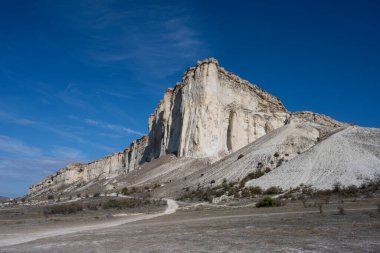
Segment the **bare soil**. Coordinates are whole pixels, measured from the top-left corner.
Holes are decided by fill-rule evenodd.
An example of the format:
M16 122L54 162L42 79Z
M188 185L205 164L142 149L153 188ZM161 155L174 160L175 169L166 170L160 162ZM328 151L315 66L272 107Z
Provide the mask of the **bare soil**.
M305 208L300 201L290 202L286 206L266 208L256 208L253 204L245 203L240 208L236 203L231 206L225 204L221 205L192 203L180 203L180 208L172 214L140 220L115 226L55 236L54 235L24 243L0 247L0 252L380 252L380 214L377 208L378 198L369 199L345 200L344 203L336 202L323 205L323 214L319 213L319 207L311 207ZM16 235L33 231L52 231L56 228L95 224L100 221L93 217L98 217L104 221L124 218L115 216L116 212L110 213L106 210L78 213L74 215L64 215L46 218L42 217L38 218L25 214L20 214L10 217L9 209L0 211L0 240L11 234ZM338 207L344 207L344 215L339 214ZM158 213L163 210L151 209L150 213ZM24 209L12 209L14 214Z

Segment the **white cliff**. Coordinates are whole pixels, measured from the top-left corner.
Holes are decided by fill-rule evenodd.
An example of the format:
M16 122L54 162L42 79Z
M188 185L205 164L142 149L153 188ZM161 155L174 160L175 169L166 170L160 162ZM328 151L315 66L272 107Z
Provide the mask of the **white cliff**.
M149 134L131 143L129 147L123 151L91 162L87 164L73 164L61 169L55 174L30 187L29 195L52 188L58 189L63 186L79 182L88 182L95 179L111 177L130 172L146 162L167 154L173 154L179 157L202 158L207 158L211 161L216 161L254 141L272 131L287 124L306 122L311 122L332 127L344 125L326 116L308 112L289 113L279 99L273 96L254 85L221 68L215 59L207 59L197 63L196 67L189 68L183 75L181 82L177 83L173 89L168 89L152 115L149 118Z

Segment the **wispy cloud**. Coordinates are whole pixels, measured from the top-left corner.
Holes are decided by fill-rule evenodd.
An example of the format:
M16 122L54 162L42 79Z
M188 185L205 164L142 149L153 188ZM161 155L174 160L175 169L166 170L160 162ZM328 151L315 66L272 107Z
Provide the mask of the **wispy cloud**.
M0 119L9 123L13 123L19 125L30 125L35 123L35 121L29 119L17 117L14 115L8 113L2 112L0 110Z
M70 163L87 161L87 158L81 151L71 147L61 146L55 146L50 149L45 150L27 144L21 140L4 135L0 135L0 177L25 180L29 178L36 180L45 176Z
M26 119L15 114L10 113L0 112L0 119L8 123L22 125L26 127L30 127L50 132L59 136L67 138L76 142L90 145L98 149L108 152L115 152L114 148L104 145L98 143L85 138L86 134L86 130L82 129L68 125L59 125L41 121L33 120ZM14 144L13 149L19 148L22 149L22 145L20 143L17 147L17 142L12 140L7 144L11 149ZM1 140L5 148L6 142L6 135L2 141L0 137ZM28 147L24 147L26 151ZM1 149L1 143L0 146Z
M54 146L52 149L51 154L55 157L59 157L64 160L81 161L86 160L85 155L79 150L74 148L62 146Z
M144 134L138 131L123 126L112 124L102 122L91 119L85 119L85 123L89 125L96 126L104 129L108 129L116 132L117 133L130 135L131 134L138 135L142 135Z
M162 1L158 2L152 1L143 2L125 1L85 1L77 5L75 10L79 15L63 16L88 39L87 53L91 60L106 64L116 64L125 63L137 73L143 77L148 73L156 78L163 78L183 68L182 64L192 62L206 53L207 49L197 26L198 22L193 14L195 8L190 1Z
M29 146L20 141L4 135L0 135L0 152L13 154L15 153L19 155L20 156L40 156L41 152L41 150L37 148Z

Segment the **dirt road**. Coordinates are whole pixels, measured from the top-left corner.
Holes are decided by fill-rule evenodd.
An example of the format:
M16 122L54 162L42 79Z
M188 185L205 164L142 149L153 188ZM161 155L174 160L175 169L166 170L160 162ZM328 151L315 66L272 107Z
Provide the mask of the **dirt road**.
M7 234L6 231L0 231L0 247L14 245L28 242L40 239L80 232L98 230L121 225L133 222L155 218L161 216L175 213L178 208L177 204L174 200L166 199L167 203L167 207L164 212L153 214L141 214L134 216L130 216L125 218L114 220L97 223L89 225L85 225L52 229L44 231L35 232L27 233Z

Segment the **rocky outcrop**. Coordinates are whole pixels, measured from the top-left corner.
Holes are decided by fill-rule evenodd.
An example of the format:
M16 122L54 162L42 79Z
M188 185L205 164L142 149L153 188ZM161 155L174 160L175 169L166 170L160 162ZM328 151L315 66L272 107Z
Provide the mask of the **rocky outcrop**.
M142 164L143 159L146 147L147 147L147 136L143 136L143 137L131 143L129 147L123 151L90 162L85 164L76 163L67 165L67 166L61 169L54 174L45 178L45 179L29 188L28 195L51 188L58 189L63 186L79 182L88 182L92 180L113 177L124 173L128 173Z
M272 131L287 124L309 121L328 126L341 126L342 124L328 117L308 112L289 113L279 99L273 96L256 86L221 68L215 59L208 59L198 62L195 67L190 68L183 74L182 79L174 88L167 90L154 112L149 118L149 134L131 143L129 147L123 151L86 164L75 164L69 165L37 184L30 187L29 195L50 187L71 184L80 181L87 182L96 179L115 176L132 171L146 162L167 154L173 154L179 157L206 158L215 161L241 148Z
M157 158L163 154L172 153L182 157L202 158L206 157L216 160L250 143L260 137L284 124L289 115L279 99L219 67L218 62L214 59L209 59L198 63L195 68L189 68L183 75L182 81L173 88L167 90L163 99L149 120L149 142L148 159Z

